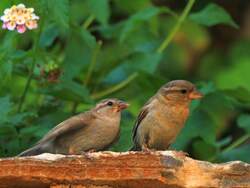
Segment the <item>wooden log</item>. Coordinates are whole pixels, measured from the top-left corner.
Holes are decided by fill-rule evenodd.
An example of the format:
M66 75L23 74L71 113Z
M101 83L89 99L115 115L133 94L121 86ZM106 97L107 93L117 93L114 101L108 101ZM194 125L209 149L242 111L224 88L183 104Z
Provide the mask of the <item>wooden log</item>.
M49 187L56 188L133 188L160 188L171 187L180 188L185 187L189 188L194 187L250 187L250 164L244 163L240 161L236 161L220 164L214 164L207 162L195 160L184 156L177 152L168 151L162 152L154 152L150 153L136 152L114 153L116 152L100 152L74 156L69 156L48 154L44 154L32 157L24 157L20 158L16 157L0 159L0 187L30 188L28 187L43 188Z

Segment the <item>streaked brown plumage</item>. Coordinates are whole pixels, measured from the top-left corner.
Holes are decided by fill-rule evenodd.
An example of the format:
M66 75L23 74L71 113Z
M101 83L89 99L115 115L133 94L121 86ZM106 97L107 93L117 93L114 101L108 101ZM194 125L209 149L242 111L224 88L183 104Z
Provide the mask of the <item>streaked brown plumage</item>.
M72 117L64 121L55 127L50 131L33 147L21 153L19 156L24 156L35 155L47 152L49 153L72 154L79 154L85 151L89 151L91 150L98 151L107 149L112 143L116 141L119 136L121 112L123 109L127 108L128 104L122 101L115 99L107 99L102 101L89 111L80 114Z
M133 139L134 145L131 150L146 150L150 149L157 150L166 150L175 139L183 127L189 114L189 105L192 100L201 98L202 94L196 90L196 87L190 82L183 80L176 80L169 82L160 88L156 94L146 103L140 112L137 118L133 131Z

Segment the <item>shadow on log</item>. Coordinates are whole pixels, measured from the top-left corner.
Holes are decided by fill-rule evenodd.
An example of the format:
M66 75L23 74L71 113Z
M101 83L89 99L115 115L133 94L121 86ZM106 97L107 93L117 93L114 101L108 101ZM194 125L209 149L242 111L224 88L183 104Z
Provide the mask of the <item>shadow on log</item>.
M10 158L0 159L0 187L31 188L44 188L48 187L57 188L131 188L159 188L172 187L177 188L188 187L250 187L250 165L239 161L220 164L214 164L207 162L195 160L188 157L182 156L175 152L168 151L164 152L145 153L135 152L118 153L112 152L100 152L77 156L69 156L48 154L44 154L32 157L15 158Z

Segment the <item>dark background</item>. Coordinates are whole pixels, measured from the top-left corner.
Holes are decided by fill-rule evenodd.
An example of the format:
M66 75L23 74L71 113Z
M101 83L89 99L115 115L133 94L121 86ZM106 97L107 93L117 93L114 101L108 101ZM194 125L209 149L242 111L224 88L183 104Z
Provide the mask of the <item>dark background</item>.
M178 150L186 151L193 157L197 159L220 162L234 160L241 160L250 162L250 72L250 2L246 0L195 1L193 7L177 32L173 31L185 7L190 1L153 0L45 0L41 1L23 0L0 0L0 13L14 4L23 3L28 7L33 7L40 18L38 25L38 29L20 34L14 31L0 30L0 140L1 144L0 153L2 157L13 156L32 145L54 126L72 115L89 109L97 102L103 98L114 97L122 99L130 103L129 109L124 112L121 125L122 129L120 141L111 149L115 151L126 151L131 145L131 130L140 108L158 89L163 84L172 79L184 79L194 82L206 96L200 101L194 102L191 107L192 113L185 127L172 147ZM160 46L171 32L175 35L166 48L159 50Z

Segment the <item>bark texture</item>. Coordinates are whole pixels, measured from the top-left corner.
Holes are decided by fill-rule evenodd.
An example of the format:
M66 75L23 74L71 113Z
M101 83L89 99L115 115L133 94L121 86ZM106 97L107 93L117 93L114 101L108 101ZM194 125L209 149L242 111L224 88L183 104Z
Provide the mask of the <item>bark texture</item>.
M10 158L0 159L0 187L30 188L28 187L43 188L51 187L54 188L163 188L167 187L180 188L185 187L189 188L194 187L250 187L250 164L245 163L238 161L220 164L214 164L207 162L195 160L184 156L176 152L167 151L165 152L155 152L151 153L133 152L120 153L110 152L100 152L76 156L69 156L48 154L44 154L32 157Z

